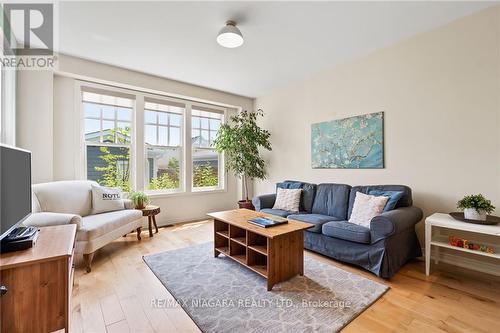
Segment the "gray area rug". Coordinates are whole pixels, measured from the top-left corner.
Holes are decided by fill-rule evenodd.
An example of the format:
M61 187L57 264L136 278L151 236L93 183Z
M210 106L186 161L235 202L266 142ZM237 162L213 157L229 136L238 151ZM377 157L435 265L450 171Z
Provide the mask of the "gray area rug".
M268 292L264 278L223 255L214 259L212 243L205 243L191 247L145 256L144 261L203 332L335 332L339 331L386 292L388 287L379 283L305 256L304 269L304 276L297 276L285 282L275 285L272 291ZM173 306L166 301L156 300L153 306L162 307Z

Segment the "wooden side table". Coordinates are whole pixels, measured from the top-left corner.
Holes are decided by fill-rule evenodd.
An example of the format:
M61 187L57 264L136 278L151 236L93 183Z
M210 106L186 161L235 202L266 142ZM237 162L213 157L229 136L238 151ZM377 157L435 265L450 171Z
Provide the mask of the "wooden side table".
M436 213L426 218L425 223L425 247L426 275L429 275L430 271L431 255L431 248L435 247L435 264L439 262L439 248L445 248L457 251L457 254L464 253L469 253L477 255L479 257L483 256L493 258L500 259L500 240L494 244L487 244L494 247L494 253L489 253L473 250L457 247L450 245L446 235L442 235L439 231L439 228L444 228L450 230L455 230L463 232L467 232L471 236L467 239L474 241L475 235L479 234L500 237L500 225L485 225L475 224L459 221L453 218L448 214Z
M142 209L143 216L147 216L148 218L149 237L153 237L152 226L154 224L156 234L157 232L158 234L158 229L155 216L160 213L160 206L149 205Z
M7 291L0 299L0 331L25 333L38 332L51 332L61 330L69 333L70 325L71 308L70 304L73 284L73 262L75 239L77 228L75 224L49 226L40 228L38 239L32 248L24 250L0 254L0 284L6 287Z

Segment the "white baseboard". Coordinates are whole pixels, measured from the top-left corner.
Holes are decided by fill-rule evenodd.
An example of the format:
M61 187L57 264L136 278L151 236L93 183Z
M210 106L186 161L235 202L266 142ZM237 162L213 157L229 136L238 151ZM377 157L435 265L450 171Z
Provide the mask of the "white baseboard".
M202 216L198 216L188 217L169 219L167 218L157 219L157 223L158 227L163 226L167 226L175 224L200 221L211 219L208 216L204 215Z
M454 255L449 253L439 253L439 262L441 262L456 266L463 268L470 269L491 275L500 276L500 264L493 264L478 260L458 255ZM435 259L435 253L431 257L431 272L433 267L435 267L434 261ZM425 260L425 255L419 259ZM422 250L423 254L425 252Z

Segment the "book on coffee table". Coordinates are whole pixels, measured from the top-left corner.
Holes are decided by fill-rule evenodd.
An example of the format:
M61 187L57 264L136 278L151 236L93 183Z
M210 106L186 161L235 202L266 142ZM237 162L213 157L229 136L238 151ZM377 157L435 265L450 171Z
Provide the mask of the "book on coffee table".
M247 221L250 223L256 225L260 227L266 228L278 225L285 224L289 221L285 220L276 220L264 217L256 217L258 218L254 218Z

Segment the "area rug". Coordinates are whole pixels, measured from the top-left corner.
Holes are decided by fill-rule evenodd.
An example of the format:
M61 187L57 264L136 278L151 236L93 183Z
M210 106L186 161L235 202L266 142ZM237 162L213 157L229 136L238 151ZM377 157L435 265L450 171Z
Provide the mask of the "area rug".
M212 243L205 243L196 246L145 256L144 261L203 332L336 332L340 330L367 308L389 289L385 285L321 262L306 256L304 263L304 276L297 276L285 282L275 285L272 291L268 292L265 278L222 255L214 259ZM159 307L175 306L166 300L152 300L152 306Z

